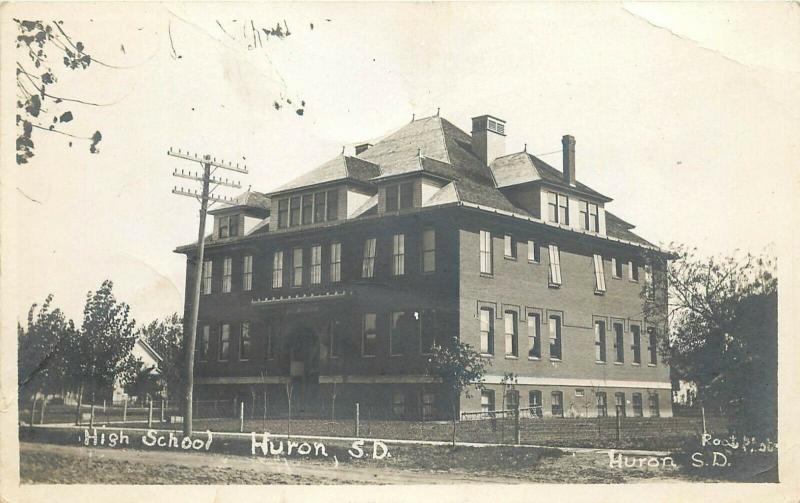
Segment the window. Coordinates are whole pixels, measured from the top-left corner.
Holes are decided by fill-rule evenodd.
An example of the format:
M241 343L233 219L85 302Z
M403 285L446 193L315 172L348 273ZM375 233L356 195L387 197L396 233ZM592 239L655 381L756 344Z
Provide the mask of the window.
M413 183L409 182L400 185L400 208L403 209L411 208L413 205Z
M481 390L481 412L486 413L495 411L495 394L493 390Z
M272 320L266 323L265 336L265 359L270 360L274 358L275 354L275 347L277 336L278 325L276 321Z
M218 238L225 238L229 237L229 217L225 216L221 216L223 217L219 217L219 221Z
M569 200L567 196L562 194L558 194L558 223L565 225L569 225Z
M539 359L541 355L541 336L540 317L538 313L528 313L527 322L529 347L528 357L532 359Z
M551 394L551 410L552 416L557 417L563 417L563 395L561 391L552 391Z
M622 323L613 323L614 336L615 362L618 363L624 363L624 328Z
M575 397L584 397L584 389L575 389Z
M557 201L558 195L554 192L548 192L548 221L553 222L558 222L558 205Z
M339 319L334 319L329 324L329 356L332 358L337 358L341 355L342 335L342 325Z
M374 274L374 270L376 247L376 238L370 238L365 241L363 252L362 269L362 278L372 278Z
M594 254L593 258L595 281L595 293L604 293L606 289L603 260L602 256L599 254Z
M428 354L432 352L432 348L436 342L437 331L436 318L436 310L424 310L419 313L420 317L420 352L424 354Z
M241 325L239 355L239 360L249 360L251 353L251 343L250 326L249 322L243 322Z
M275 251L273 254L273 261L272 288L281 288L283 285L283 251Z
M303 280L303 248L294 248L292 256L292 286L297 287L302 286Z
M327 192L327 221L333 221L338 219L338 191L332 190Z
M407 352L411 347L411 342L415 340L419 330L418 321L419 313L412 311L406 311L402 312L395 312L391 313L391 321L389 339L389 344L390 356L401 356Z
M562 359L561 327L561 320L560 316L554 315L549 316L549 327L550 349L550 359Z
M303 225L312 223L313 219L313 194L302 195L302 221Z
M659 417L660 413L658 395L655 393L649 393L648 399L649 413L650 417Z
M515 389L507 389L505 397L506 406L506 410L516 410L519 406L519 391Z
M222 361L228 360L230 352L230 324L222 324L220 332L219 355L219 360Z
M549 284L552 286L560 286L562 283L560 265L560 254L558 246L550 244L549 247L549 257L550 261L549 274Z
M622 277L623 273L623 262L615 257L612 257L612 277L618 279Z
M300 225L301 219L301 198L298 196L290 198L290 214L289 218L290 222L290 226L296 226Z
M394 211L398 210L399 206L399 186L394 185L386 187L386 194L385 211Z
M657 340L655 328L650 327L647 329L648 333L648 341L649 363L651 365L657 365Z
M637 283L639 279L639 275L638 264L635 262L630 260L629 265L629 279L632 281L637 281Z
M332 243L330 248L331 252L330 258L331 262L330 271L330 282L337 282L341 281L341 243L337 242Z
M517 257L516 242L513 237L514 236L508 235L504 235L504 256L507 258L516 259Z
M403 275L404 273L405 257L404 234L395 234L393 238L392 267L392 275Z
M372 357L376 355L377 341L377 315L374 313L364 313L363 318L362 347L362 356L367 357Z
M591 232L598 232L599 228L599 222L598 205L596 204L581 200L580 203L580 213L582 228Z
M529 406L531 410L531 415L534 417L542 417L542 395L540 390L530 390L529 393Z
M494 351L493 314L493 309L489 308L480 308L480 353L487 355L492 355Z
M517 313L513 311L506 311L504 314L505 340L505 352L506 356L518 357L518 353Z
M427 229L423 231L422 238L422 272L425 273L434 272L436 265L436 237L434 229Z
M248 291L252 289L253 267L253 255L246 255L243 259L243 277L242 288L244 291Z
M205 294L212 294L212 284L213 262L210 260L206 260L203 265L201 287L202 285L202 292Z
M239 235L239 215L232 215L228 217L229 221L229 237L235 237Z
M641 363L641 354L640 327L637 325L631 325L630 329L632 336L632 347L631 345L633 359L633 363L637 365Z
M596 397L597 417L607 417L607 398L605 392L597 392Z
M492 243L491 232L481 230L480 233L480 272L483 274L492 274L493 272Z
M223 284L222 289L223 293L230 293L232 288L232 258L225 258L223 262Z
M626 404L625 395L623 392L615 393L615 408L617 416L626 417Z
M325 222L326 212L326 192L319 192L314 195L314 223Z
M541 254L539 244L532 240L528 240L528 261L537 263L541 260L540 256Z
M197 357L199 361L203 361L207 360L208 356L208 351L210 336L210 326L204 325L201 332L200 337L197 342L196 349Z
M631 398L633 415L635 417L642 417L643 413L642 394L640 393L633 393Z
M393 415L397 418L403 418L405 415L405 393L398 391L394 391L392 398L392 407Z
M435 393L423 393L422 398L422 413L423 419L427 417L433 416L435 408Z
M311 277L310 282L312 284L320 284L322 276L322 251L321 245L316 245L311 247L311 260L310 273Z
M278 201L278 228L286 228L288 225L289 203L289 199L282 199Z
M595 322L595 336L596 362L606 362L606 333L605 321L599 320Z

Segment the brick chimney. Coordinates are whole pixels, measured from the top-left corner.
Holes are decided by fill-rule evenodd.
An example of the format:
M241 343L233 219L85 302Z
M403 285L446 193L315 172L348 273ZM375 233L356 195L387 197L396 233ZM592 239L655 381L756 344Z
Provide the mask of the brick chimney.
M490 115L484 115L472 118L472 152L487 165L491 164L495 159L505 154L505 121Z
M574 137L570 135L564 135L562 138L563 155L562 166L563 176L564 182L574 187L576 181L575 168L575 144L576 142Z

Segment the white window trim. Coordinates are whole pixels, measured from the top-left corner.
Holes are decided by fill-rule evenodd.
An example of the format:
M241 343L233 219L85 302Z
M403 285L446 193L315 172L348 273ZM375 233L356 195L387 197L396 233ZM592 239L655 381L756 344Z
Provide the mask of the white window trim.
M550 244L548 247L549 253L549 286L558 287L562 286L562 279L560 265L560 251L558 246L554 244Z
M312 285L318 285L322 283L322 246L318 244L316 245L312 245L311 249L309 283Z
M604 268L603 259L602 255L598 254L594 254L593 257L594 272L595 278L595 293L600 294L604 294L606 291L606 286L604 272Z
M282 250L277 251L273 252L272 280L272 288L283 288L284 255Z
M252 291L253 275L253 255L245 255L243 258L243 272L242 287L243 291Z
M223 276L222 293L232 293L232 257L226 257L223 261Z

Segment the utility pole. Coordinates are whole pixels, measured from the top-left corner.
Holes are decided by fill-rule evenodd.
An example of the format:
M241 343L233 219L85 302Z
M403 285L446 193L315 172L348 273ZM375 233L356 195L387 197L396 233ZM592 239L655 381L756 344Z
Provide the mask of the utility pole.
M171 193L197 199L200 203L200 213L194 281L194 287L191 316L188 329L184 333L185 363L185 390L183 434L189 437L192 433L192 420L193 382L194 357L204 261L204 247L206 220L206 216L209 206L215 203L232 205L236 203L235 198L213 195L214 190L221 186L242 188L238 182L213 176L216 169L224 169L240 173L247 174L247 168L230 162L218 161L209 155L199 156L170 148L166 155L200 163L203 169L202 174L175 170L173 176L190 180L201 182L203 186L199 194L196 190L174 187Z

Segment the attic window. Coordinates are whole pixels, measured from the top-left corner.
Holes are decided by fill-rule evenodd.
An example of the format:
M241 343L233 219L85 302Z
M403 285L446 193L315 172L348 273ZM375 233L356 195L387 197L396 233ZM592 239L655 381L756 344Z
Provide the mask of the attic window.
M488 122L487 129L501 134L504 134L504 124L503 124L491 119L488 119Z

